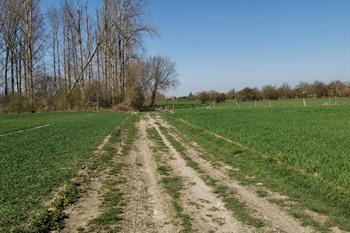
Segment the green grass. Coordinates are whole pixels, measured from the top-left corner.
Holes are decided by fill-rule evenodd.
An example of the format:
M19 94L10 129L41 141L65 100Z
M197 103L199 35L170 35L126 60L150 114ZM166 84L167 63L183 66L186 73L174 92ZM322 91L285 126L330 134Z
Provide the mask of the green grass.
M166 118L181 131L188 135L191 139L195 140L218 160L240 169L240 172L232 171L232 175L247 183L261 181L274 190L290 196L302 203L310 209L330 216L330 223L340 226L345 229L350 230L350 150L348 143L350 124L350 106L337 106L296 108L292 107L265 109L245 109L235 110L229 107L213 110L188 110L178 111L174 114L165 114ZM214 136L202 130L205 129L240 143L253 150L249 150L214 137ZM180 120L182 118L196 126L191 127ZM253 180L246 179L246 176L256 176Z
M248 109L253 109L256 107L258 109L265 109L270 108L270 104L272 108L304 108L303 101L302 99L282 99L280 100L271 100L270 102L267 100L263 100L257 101L255 106L255 101L246 101L237 103L233 100L227 100L223 103L215 104L216 109L225 109L229 108L233 110ZM174 106L176 110L186 110L193 109L193 105L195 108L195 110L201 109L212 108L211 103L207 103L203 104L197 100L160 100L156 102L157 107ZM342 105L350 106L350 97L339 97L337 98L307 98L306 101L308 107L318 107L322 106L324 107L336 105L337 106L344 106ZM146 103L145 106L149 106L149 103Z
M268 193L264 190L259 189L255 192L257 193L259 197L267 197L268 195Z
M199 101L195 100L187 101L189 100L163 100L161 101L156 101L155 105L158 107L163 107L167 106L171 108L174 106L175 108L175 110L180 109L192 109L194 105L195 108L199 108L203 106ZM150 101L148 101L144 104L146 107L150 105Z
M101 142L105 136L109 134L120 124L127 114L121 113L109 113L76 113L1 115L0 118L0 128L2 132L6 132L49 123L53 125L46 128L33 130L11 135L4 136L0 138L0 232L9 232L13 227L25 224L34 214L43 208L43 203L51 199L55 190L71 179L81 166L92 154L92 153ZM6 125L10 121L14 123Z

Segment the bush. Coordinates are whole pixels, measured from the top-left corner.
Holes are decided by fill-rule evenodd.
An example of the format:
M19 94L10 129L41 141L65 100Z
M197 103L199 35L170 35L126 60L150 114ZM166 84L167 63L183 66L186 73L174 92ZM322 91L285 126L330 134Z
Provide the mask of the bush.
M198 98L201 103L204 104L210 100L210 97L208 93L206 92L201 92L200 94L199 92Z
M198 98L202 104L204 104L209 101L212 102L216 101L214 102L218 103L223 102L226 100L226 95L223 93L219 93L215 91L211 91L209 92L203 92L199 93Z
M131 109L136 110L140 110L142 107L145 99L143 95L141 87L132 87L127 93L125 104L131 108Z
M216 103L224 102L226 99L226 95L222 93L216 93L214 94L215 100Z
M99 96L101 96L100 89L101 91L101 85L95 80L93 81L87 82L84 88L84 92L83 107L84 105L90 107L91 107L95 105L99 102Z
M33 112L37 111L37 104L33 103L34 104L29 104L26 99L26 97L19 94L13 94L5 98L3 105L2 111L5 113L14 113L29 112Z

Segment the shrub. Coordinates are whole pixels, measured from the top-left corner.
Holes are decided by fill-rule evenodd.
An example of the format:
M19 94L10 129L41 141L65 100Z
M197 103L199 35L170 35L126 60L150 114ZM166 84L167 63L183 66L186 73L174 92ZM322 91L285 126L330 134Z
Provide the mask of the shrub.
M4 100L4 106L2 111L6 113L12 113L31 112L35 112L37 109L37 104L33 103L34 104L29 104L26 99L26 97L20 94L13 94L9 96Z
M202 92L200 93L199 93L198 97L199 101L203 104L209 101L210 99L209 94L206 92Z
M145 98L144 98L141 87L135 86L137 87L133 87L127 92L126 101L126 105L135 110L138 110L142 108Z

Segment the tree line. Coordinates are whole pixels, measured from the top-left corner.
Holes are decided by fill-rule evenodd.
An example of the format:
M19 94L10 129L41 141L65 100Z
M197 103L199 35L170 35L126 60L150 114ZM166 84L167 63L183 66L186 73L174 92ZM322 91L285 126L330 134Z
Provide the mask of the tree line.
M195 95L191 94L185 99L197 99L203 103L210 102L222 102L228 99L234 99L238 101L251 101L267 99L268 100L284 99L303 98L312 98L335 97L345 97L350 96L350 83L347 83L339 81L333 81L329 83L325 83L320 81L316 81L312 83L304 82L300 82L297 86L293 87L285 83L280 86L266 85L261 88L262 89L248 87L241 89L243 90L236 91L233 89L226 93L222 93L215 91L206 91L200 92Z
M43 3L39 0L0 0L0 108L4 111L38 111L87 110L105 108L138 108L142 105L145 98L151 98L153 106L155 97L159 91L165 90L177 83L175 65L170 59L164 56L143 57L145 49L143 40L147 36L155 36L159 33L148 21L144 0L102 0L100 8L94 10L90 9L87 0L62 0L48 9L43 9Z

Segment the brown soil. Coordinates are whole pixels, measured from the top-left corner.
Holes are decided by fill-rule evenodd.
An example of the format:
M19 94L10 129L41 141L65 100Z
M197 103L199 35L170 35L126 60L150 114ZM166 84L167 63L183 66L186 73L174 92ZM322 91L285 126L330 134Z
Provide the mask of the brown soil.
M156 165L152 155L151 144L146 134L147 121L141 120L138 125L140 135L134 144L134 147L130 154L126 157L127 171L128 175L125 190L129 190L126 193L128 205L125 211L123 229L121 232L129 233L130 232L177 232L178 228L174 222L174 214L170 204L169 198L164 191L160 187L156 173Z
M64 223L64 229L60 232L64 233L68 233L77 232L77 228L84 228L88 225L89 221L97 217L102 213L100 208L101 202L99 196L99 192L98 192L101 188L102 178L96 178L91 182L91 186L87 193L87 195L82 197L79 202L72 206L67 210L65 212L68 217Z

